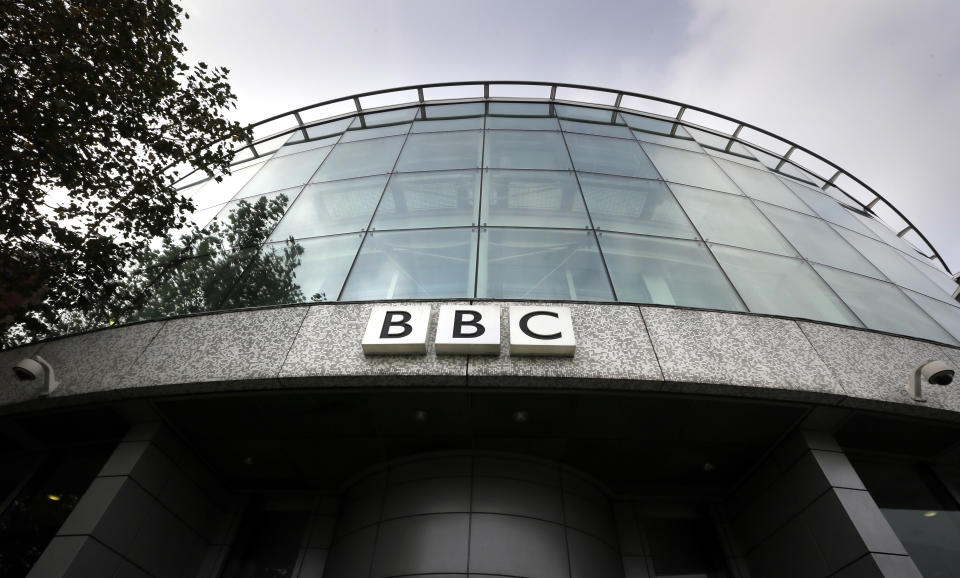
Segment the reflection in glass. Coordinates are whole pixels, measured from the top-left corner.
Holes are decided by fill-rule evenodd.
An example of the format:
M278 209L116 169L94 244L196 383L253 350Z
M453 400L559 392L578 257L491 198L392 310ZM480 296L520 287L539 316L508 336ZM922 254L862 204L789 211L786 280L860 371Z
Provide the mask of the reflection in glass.
M328 237L265 244L255 266L248 267L239 281L231 299L238 306L262 306L311 301L325 301L336 300L362 240L362 233Z
M635 141L577 134L567 134L565 138L577 170L597 173L610 174L642 178L658 178L658 174Z
M478 219L480 183L480 170L466 171L446 171L435 173L420 173L394 174L388 184L372 224L373 230L461 226L477 225Z
M819 219L770 205L759 203L760 208L803 256L811 260L879 279L886 279L879 271L825 222Z
M387 179L386 174L370 177L307 185L269 238L275 241L291 237L300 238L359 231L367 228Z
M484 151L484 167L497 168L550 169L563 170L571 168L568 153L560 134L551 132L517 131L488 131L485 138Z
M801 260L734 248L712 245L711 249L751 312L798 317L856 326L861 326L859 321L806 263Z
M369 113L358 115L357 120L352 126L352 128L361 127L372 127L390 125L401 123L406 123L412 121L419 111L419 107L412 107L400 109Z
M297 131L292 136L289 142L273 154L273 158L295 154L322 147L335 145L340 137L337 135L319 139L303 140L301 132Z
M278 211L285 211L289 208L291 203L300 191L299 187L283 191L232 201L225 206L205 228L211 228L216 227L221 230L225 230L231 222L239 221L248 218L248 210L251 205L255 207L262 199L264 203L278 205ZM229 249L233 247L230 236L225 235L220 245L221 249ZM238 246L253 246L263 241L257 237L244 238L246 244ZM243 212L245 216L237 216L238 211Z
M561 231L541 229L492 229L485 229L481 236L480 261L477 297L484 298L581 300L613 300L613 295L606 277L593 233L588 231Z
M325 147L293 155L276 158L268 161L238 193L235 198L247 197L301 185L307 182L330 152L332 147Z
M303 505L296 505L263 503L265 500L255 498L251 508L244 517L234 540L234 545L226 562L221 578L280 578L292 576L303 535L307 528L309 519L309 509Z
M608 233L601 233L599 240L619 301L712 308L728 310L743 310L743 306L717 264L702 242Z
M908 335L945 342L955 342L952 338L899 290L894 285L873 279L818 265L813 265L817 271L864 323L868 328Z
M796 254L780 233L770 224L759 210L745 197L722 194L686 186L672 185L671 188L704 240L791 256Z
M665 180L690 185L737 194L741 194L739 190L733 183L719 168L712 158L704 154L699 154L643 142L643 148Z
M729 137L725 137L692 127L687 126L686 129L693 137L697 141L705 146L714 148L716 149L725 150L730 141Z
M667 186L661 181L646 180L580 173L579 180L593 224L598 229L693 239L697 238L697 234Z
M472 297L476 249L476 233L464 228L368 233L342 294L341 300L410 299L426 299Z
M333 152L311 181L317 182L380 174L388 173L392 170L405 137L387 137L387 138L341 144L336 146Z
M754 170L740 164L726 161L721 159L717 161L723 170L727 173L746 195L756 199L812 215L813 211L805 204L788 188L778 179L770 173L765 171Z
M482 131L465 131L436 134L418 134L410 135L405 143L397 165L397 171L403 172L416 171L454 169L479 168L481 163Z
M531 171L489 170L485 172L480 223L493 226L530 226L583 228L590 226L575 176L568 171Z

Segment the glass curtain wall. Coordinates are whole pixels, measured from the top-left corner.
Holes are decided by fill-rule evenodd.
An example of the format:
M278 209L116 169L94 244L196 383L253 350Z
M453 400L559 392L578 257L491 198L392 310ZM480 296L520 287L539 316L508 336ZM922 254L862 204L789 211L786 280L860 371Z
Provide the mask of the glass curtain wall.
M537 102L471 102L416 106L334 120L294 131L286 144L265 160L250 161L221 183L202 183L187 190L199 208L194 222L214 229L215 241L186 250L164 268L143 317L186 312L163 300L191 301L193 310L273 305L309 301L471 298L627 302L775 314L870 328L954 344L960 343L960 309L952 298L950 277L936 270L878 220L837 200L844 197L832 186L793 165L720 135L664 119L601 108ZM200 290L205 275L217 282Z

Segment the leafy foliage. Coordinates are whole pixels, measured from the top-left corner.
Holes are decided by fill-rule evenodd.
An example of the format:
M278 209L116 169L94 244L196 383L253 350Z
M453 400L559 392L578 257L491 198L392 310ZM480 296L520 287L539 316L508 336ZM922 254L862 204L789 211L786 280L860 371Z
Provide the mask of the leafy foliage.
M8 0L0 3L0 246L0 331L6 326L20 336L41 337L65 326L108 320L107 310L134 299L127 277L131 263L142 260L144 249L152 240L185 223L184 214L194 208L173 186L180 175L173 167L196 168L212 175L228 172L232 140L249 139L249 130L225 119L224 112L234 105L235 97L227 83L227 70L199 64L191 68L181 60L186 48L179 38L182 10L170 0Z

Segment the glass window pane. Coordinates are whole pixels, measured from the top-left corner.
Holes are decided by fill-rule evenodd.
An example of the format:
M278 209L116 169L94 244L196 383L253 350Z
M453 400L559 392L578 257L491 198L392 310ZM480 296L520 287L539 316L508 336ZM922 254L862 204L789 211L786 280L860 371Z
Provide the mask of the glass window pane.
M226 250L235 246L240 247L258 246L263 243L301 190L297 187L283 191L228 202L206 228L208 233L215 228L221 237L220 246Z
M304 141L299 137L295 143L285 145L273 154L274 158L285 156L302 152L325 146L332 146L339 140L339 136L328 137ZM298 131L293 134L302 138L302 133Z
M809 265L801 260L723 246L710 245L710 248L752 312L783 315L857 326L862 325Z
M601 109L557 104L555 108L557 115L562 118L584 120L609 123L615 119L615 122L622 123L616 111L608 109Z
M576 179L572 172L489 170L484 174L481 215L480 222L485 225L496 226L559 227L582 228L590 226Z
M416 119L443 119L467 117L479 116L483 116L485 112L485 108L484 103L461 103L457 104L431 105L421 106L417 115Z
M644 116L627 113L621 113L621 117L629 127L642 131L658 133L665 135L672 135L676 123Z
M767 171L766 167L761 163L751 158L747 158L723 151L705 147L704 152L713 157L720 159L724 159L743 165L750 166L763 171ZM804 207L804 212L810 212L809 207Z
M632 139L631 132L626 126L600 123L595 123L566 120L561 120L560 123L563 130L569 132L591 134L613 137Z
M952 299L951 295L947 294L909 262L907 258L891 247L864 237L843 229L837 228L838 232L846 239L881 271L888 278L895 283L902 286L942 300Z
M198 209L205 209L214 205L218 205L233 198L236 194L257 172L264 165L262 163L234 171L229 175L224 175L219 183L214 178L208 181L192 194L191 198Z
M720 169L712 158L704 154L697 154L673 148L644 143L643 147L658 170L665 180L690 185L737 194L741 194L739 190L734 184Z
M351 129L343 135L340 141L342 143L352 142L376 138L403 135L407 134L410 130L410 124L403 124L401 125L395 125L380 127L374 127L362 129Z
M868 261L825 222L819 219L770 205L760 203L760 208L803 256L811 260L854 272L885 280L884 276Z
M497 168L534 168L565 170L571 168L569 156L560 133L521 131L487 131L484 146L484 167Z
M475 129L479 130L484 128L484 119L481 115L480 117L474 117L450 119L430 120L418 120L413 124L412 133L418 133L467 130Z
M476 233L468 229L435 229L431 230L368 233L343 292L342 300L464 298L473 297L476 247Z
M372 226L373 230L461 226L469 226L478 224L479 197L481 179L479 170L469 171L448 171L433 173L396 174L392 176L378 208Z
M727 173L746 195L756 199L812 215L813 211L805 204L787 187L775 176L765 170L755 170L740 164L718 159L717 161L723 170Z
M469 168L479 168L481 163L482 132L477 131L435 134L418 134L409 136L403 148L397 167L397 172Z
M783 182L792 190L821 217L831 222L861 233L867 236L875 238L876 236L850 212L830 197L815 190L785 178Z
M861 215L855 214L855 217L873 231L880 240L910 255L918 255L917 251L906 241L900 237L885 224L875 219Z
M724 150L731 140L729 138L720 136L715 134L688 126L686 129L693 137L697 141L706 146Z
M931 261L922 256L915 258L911 258L909 262L912 264L938 286L945 293L952 295L958 290L958 283L938 267L933 265L934 261Z
M392 170L405 137L389 137L382 139L378 139L337 145L321 168L313 178L313 182L317 182L388 173Z
M728 195L695 188L677 185L671 185L672 190L704 240L792 256L797 255L784 238L749 200L742 196Z
M308 185L296 200L271 236L271 240L278 241L290 237L301 238L336 234L364 230L368 225L387 180L385 175L371 177Z
M331 151L331 147L324 147L302 153L273 159L267 162L237 194L235 198L242 198L301 185L307 182Z
M944 342L955 343L953 339L916 305L912 302L894 285L823 266L815 265L817 271L857 315L868 328L935 340Z
M909 290L903 291L937 322L941 326L947 330L956 339L951 343L956 343L956 340L960 340L960 308Z
M362 233L267 244L262 250L257 261L247 269L229 298L233 307L261 306L314 301L335 301L337 297L363 238Z
M221 308L221 304L239 276L257 253L257 248L248 248L233 252L219 250L216 246L203 245L203 250L207 253L196 257L179 260L176 267L171 267L155 283L139 313L140 319L147 319L205 311L213 311Z
M610 289L593 233L589 231L561 231L542 229L485 229L481 236L479 278L477 296L481 298L545 299L554 300L613 301L613 295Z
M685 149L695 152L700 153L704 151L696 141L685 139L671 137L658 134L638 131L633 131L633 133L638 140L658 144Z
M338 135L344 131L354 120L354 116L308 127L307 132L310 139L316 139L333 135Z
M412 121L419 111L417 106L408 108L371 113L366 113L358 116L358 121L354 123L353 128L360 126L371 127L405 123ZM362 119L362 125L359 124Z
M489 107L488 114L493 115L537 116L551 116L550 105L546 103L499 102L490 102Z
M596 228L617 231L696 239L697 234L670 191L663 182L601 175L579 174L580 183L593 224Z
M726 310L743 310L742 304L717 264L702 242L616 234L604 233L599 235L600 244L619 300L624 301L721 309Z
M635 141L576 134L566 134L566 140L575 166L578 170L599 173L645 178L658 178L658 174Z
M486 120L486 128L491 129L539 130L555 131L559 131L560 127L556 118L544 117L522 117L500 116L488 116Z

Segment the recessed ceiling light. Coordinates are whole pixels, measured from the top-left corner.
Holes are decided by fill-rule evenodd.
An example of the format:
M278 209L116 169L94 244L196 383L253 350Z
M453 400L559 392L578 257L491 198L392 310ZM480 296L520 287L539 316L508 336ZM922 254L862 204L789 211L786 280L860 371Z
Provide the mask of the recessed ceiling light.
M938 514L937 513L936 511L928 511L924 513L923 516L929 518L934 517Z
M522 409L514 412L512 416L513 421L517 423L523 423L528 421L529 417L528 412Z
M61 496L57 494L48 494L47 497L50 501L59 501L61 500Z

